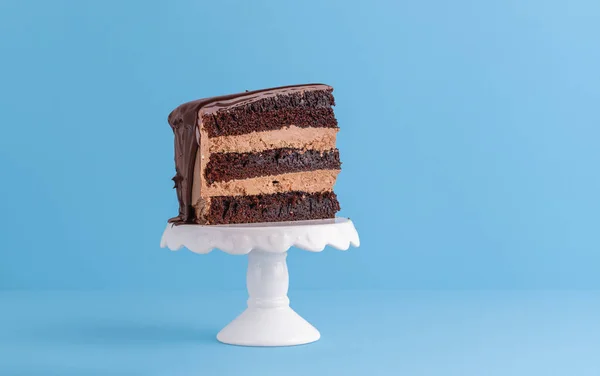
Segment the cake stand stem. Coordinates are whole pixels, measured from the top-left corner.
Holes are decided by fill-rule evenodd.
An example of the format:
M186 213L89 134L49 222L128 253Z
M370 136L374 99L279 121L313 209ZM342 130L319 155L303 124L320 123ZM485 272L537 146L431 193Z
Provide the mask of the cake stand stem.
M320 338L319 332L310 324L290 308L290 302L287 296L289 284L289 277L286 260L287 252L279 253L264 252L254 250L248 254L247 286L249 297L247 302L248 308L217 335L217 339L224 343L249 346L287 346L303 344L313 342Z
M289 277L286 259L288 253L271 253L256 251L251 251L248 256L247 287L249 295L248 304L248 308L276 308L289 306L290 301L287 296L289 285Z

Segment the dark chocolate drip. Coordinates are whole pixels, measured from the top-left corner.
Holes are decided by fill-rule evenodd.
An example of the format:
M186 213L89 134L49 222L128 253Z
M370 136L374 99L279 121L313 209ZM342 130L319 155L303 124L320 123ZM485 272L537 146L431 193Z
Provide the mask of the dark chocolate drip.
M197 138L198 114L201 108L206 113L212 113L221 109L248 103L272 96L306 90L333 90L330 86L319 84L310 84L306 85L292 85L253 91L248 91L240 93L201 99L183 104L178 107L169 114L168 121L173 130L175 138L175 160L176 174L173 179L179 203L179 215L168 221L176 224L187 223L194 223L195 215L192 200L193 175L196 156L199 146L199 142Z
M173 178L179 203L179 215L168 222L185 222L194 216L193 209L191 203L193 180L194 163L198 149L198 145L195 139L195 128L187 124L182 124L181 126L173 128L175 136L175 150L176 174Z

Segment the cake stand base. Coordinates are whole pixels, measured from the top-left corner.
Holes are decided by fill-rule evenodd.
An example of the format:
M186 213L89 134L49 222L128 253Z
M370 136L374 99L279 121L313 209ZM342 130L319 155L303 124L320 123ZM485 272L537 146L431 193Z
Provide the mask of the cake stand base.
M222 330L218 333L217 338L220 342L236 345L253 346L287 346L304 344L316 341L320 338L320 333L289 306L290 302L287 296L289 284L289 278L286 260L287 252L275 253L253 250L248 255L247 288L249 293L248 308Z
M320 337L320 332L288 306L288 307L266 309L254 308L248 308L238 317L218 333L217 338L220 342L233 345L250 346L289 346L307 344L318 340Z

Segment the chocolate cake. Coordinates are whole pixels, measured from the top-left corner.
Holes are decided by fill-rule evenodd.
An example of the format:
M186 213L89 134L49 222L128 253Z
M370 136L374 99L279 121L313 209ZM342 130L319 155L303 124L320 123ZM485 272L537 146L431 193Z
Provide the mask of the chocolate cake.
M333 110L334 105L333 88L323 84L287 86L202 99L182 104L167 117L175 135L175 164L176 174L173 179L179 202L179 215L168 221L175 224L199 224L206 225L290 221L333 218L340 207L333 189L341 164L336 142L338 126Z

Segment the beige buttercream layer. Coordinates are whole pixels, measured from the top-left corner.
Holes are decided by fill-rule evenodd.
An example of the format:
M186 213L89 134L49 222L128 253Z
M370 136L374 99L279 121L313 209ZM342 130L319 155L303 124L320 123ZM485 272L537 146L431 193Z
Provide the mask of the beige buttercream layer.
M202 197L252 195L271 194L294 191L301 191L309 193L332 191L340 170L316 170L314 171L300 172L266 176L244 179L233 180L226 182L216 182L209 185L201 191Z
M208 149L209 153L224 152L235 152L239 153L250 152L259 152L271 149L284 148L290 148L309 149L323 151L334 149L336 145L337 128L303 128L292 125L287 127L275 130L259 132L254 132L247 134L231 136L221 136L207 139L209 145ZM206 140L202 138L202 143Z

